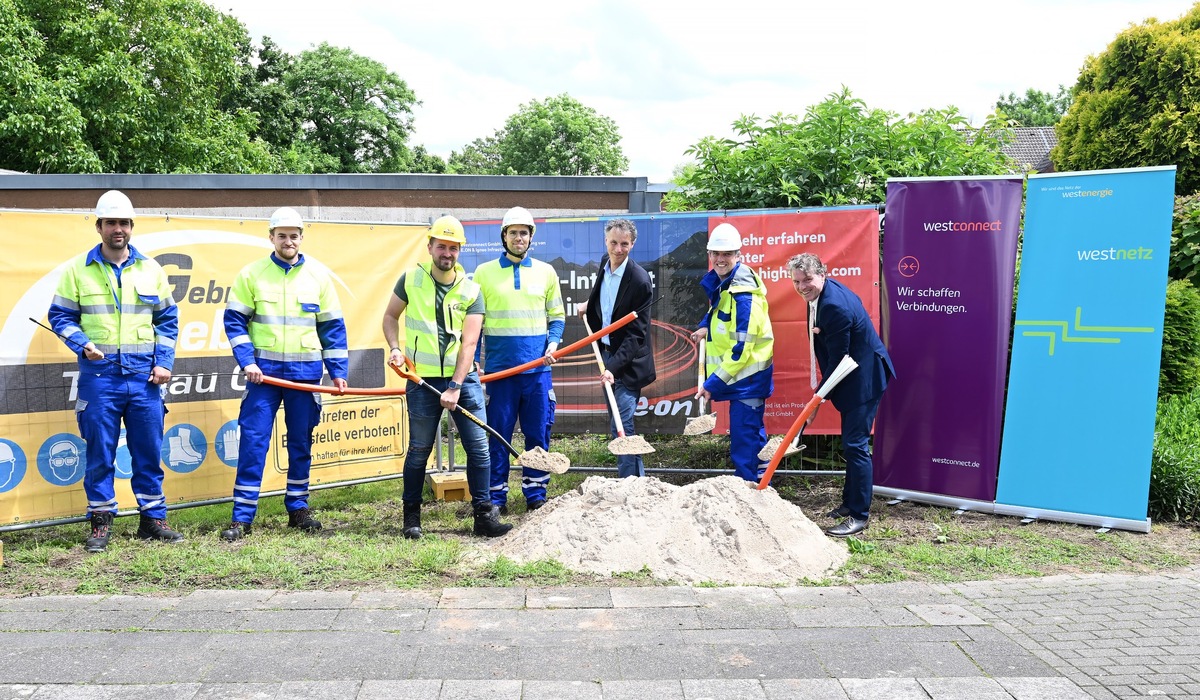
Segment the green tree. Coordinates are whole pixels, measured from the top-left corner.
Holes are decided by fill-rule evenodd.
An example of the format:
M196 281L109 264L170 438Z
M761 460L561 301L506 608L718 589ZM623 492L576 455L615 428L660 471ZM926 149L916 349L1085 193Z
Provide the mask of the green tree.
M413 157L405 144L412 130L412 108L420 103L405 82L380 63L350 50L323 43L318 47L302 52L283 77L287 90L300 104L301 138L310 151L327 155L330 159L318 166L317 172L402 172Z
M534 100L521 106L493 136L476 140L465 146L461 152L452 152L449 163L450 170L457 173L538 175L621 175L628 167L628 160L621 149L619 129L614 120L597 112L564 93L542 101Z
M478 138L463 147L462 151L452 151L448 163L449 172L459 174L505 174L500 171L500 155L496 136L482 138Z
M1185 194L1200 190L1200 85L1200 4L1177 20L1168 22L1149 21L1121 32L1102 54L1087 59L1074 90L1074 102L1057 127L1058 144L1052 152L1052 161L1062 170L1079 170L1166 165L1177 165L1176 191Z
M222 104L235 91L248 36L241 23L198 0L0 0L0 38L6 48L0 63L0 167L36 172L256 172L273 170L278 164L266 142L251 137L258 117L249 109L222 110Z
M869 108L845 87L809 109L803 118L779 113L765 120L744 114L733 124L737 139L706 137L685 152L695 160L694 166L680 169L675 181L678 187L663 199L670 211L883 203L887 178L924 176L1001 174L1009 171L1011 165L1000 149L1011 134L995 114L981 130L972 130L955 108L931 109L900 119L895 113Z
M502 137L497 140L501 168L516 174L533 175L621 175L628 167L628 161L621 148L619 131L616 122L564 93L542 101L534 100L525 105L507 119Z
M1030 127L1053 126L1058 123L1069 108L1072 101L1071 91L1061 84L1056 95L1029 88L1023 97L1018 98L1012 91L1006 96L1002 95L995 104L995 109L1018 126Z

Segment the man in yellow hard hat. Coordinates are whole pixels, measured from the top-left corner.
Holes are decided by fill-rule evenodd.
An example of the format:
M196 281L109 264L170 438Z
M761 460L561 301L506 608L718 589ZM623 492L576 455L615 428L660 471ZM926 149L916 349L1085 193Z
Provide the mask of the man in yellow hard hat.
M443 216L433 223L427 233L430 260L406 271L397 281L383 317L382 330L390 349L389 364L403 365L406 359L413 361L416 373L430 386L442 393L440 398L409 380L406 396L409 418L409 440L403 472L403 535L413 540L421 537L420 514L426 467L443 410L451 410L467 457L467 481L472 500L475 534L488 537L504 536L513 526L499 522L499 509L492 504L489 494L490 463L486 431L454 409L459 407L486 421L483 391L475 367L475 351L484 321L485 303L480 286L470 279L457 259L466 240L463 225L454 216ZM403 348L399 338L400 315L405 315Z

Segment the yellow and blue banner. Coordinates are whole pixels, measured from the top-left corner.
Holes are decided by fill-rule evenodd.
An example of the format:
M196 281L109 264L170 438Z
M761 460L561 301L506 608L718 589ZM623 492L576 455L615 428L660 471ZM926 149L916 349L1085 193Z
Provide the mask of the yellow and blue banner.
M1147 505L1156 408L1176 167L1162 167L1029 176L1024 240L995 512L1148 531Z
M50 300L67 261L100 242L93 217L88 214L0 211L0 233L8 249L0 266L0 525L83 514L87 506L82 487L85 455L74 413L78 366L75 353L50 331L37 326L31 319L45 323ZM245 381L224 337L222 318L231 285L243 265L273 252L265 220L138 216L131 244L164 267L180 312L174 377L165 386L168 411L161 458L166 474L164 491L169 503L230 496L237 463L237 415ZM311 222L305 229L302 250L307 263L329 269L344 312L350 351L350 387L401 387L401 380L385 369L386 353L380 329L381 318L398 276L427 256L425 226ZM321 422L314 434L312 484L327 483L401 472L407 441L406 411L402 397L342 397L325 394ZM273 432L263 490L283 489L286 478L285 432L280 412ZM116 458L118 502L122 509L137 506L129 486L130 458L122 436Z

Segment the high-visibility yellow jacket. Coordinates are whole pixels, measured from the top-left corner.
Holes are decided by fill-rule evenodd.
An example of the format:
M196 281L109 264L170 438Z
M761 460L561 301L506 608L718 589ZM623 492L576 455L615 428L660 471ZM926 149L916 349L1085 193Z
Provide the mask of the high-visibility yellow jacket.
M739 263L724 281L712 270L700 281L710 300L710 308L700 326L708 328L706 370L709 375L704 384L714 400L725 400L749 398L768 398L773 392L773 332L768 310L765 286L749 266Z
M177 310L165 272L157 262L129 246L129 258L117 268L103 258L98 244L94 249L71 260L60 278L48 314L52 327L80 357L81 365L96 373L111 374L147 373L155 366L173 370L178 325ZM89 342L116 362L86 360L82 355L82 348Z
M467 277L465 270L459 263L455 265L456 281L446 292L443 304L444 329L448 338L444 352L440 347L436 302L437 285L431 274L431 261L420 264L406 273L404 290L408 301L405 310L405 356L414 362L417 374L424 378L450 378L453 374L461 344L463 325L468 310L481 294L479 285Z
M235 357L242 368L256 363L266 375L283 379L313 381L321 378L323 364L332 378L346 378L348 374L348 349L343 313L330 276L323 270L306 263L303 254L293 266L283 262L273 254L249 264L238 274L231 289L224 316L224 327Z
M486 372L495 372L514 367L544 356L549 342L560 343L565 325L565 314L557 272L549 264L527 257L516 265L503 253L498 259L485 262L476 269L473 279L482 288L487 312L478 357L485 353ZM550 366L539 365L525 373L550 371Z

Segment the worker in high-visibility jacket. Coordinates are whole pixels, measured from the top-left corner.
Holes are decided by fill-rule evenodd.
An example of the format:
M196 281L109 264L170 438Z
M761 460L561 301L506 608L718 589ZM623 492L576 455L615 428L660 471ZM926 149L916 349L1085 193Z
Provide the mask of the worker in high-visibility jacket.
M466 239L462 223L453 216L441 216L427 231L430 261L409 269L397 280L383 317L382 330L390 349L389 364L403 366L407 358L414 363L416 373L441 396L408 380L406 398L409 421L409 441L403 471L403 535L411 540L421 537L420 514L426 470L443 410L450 410L467 457L467 478L474 518L474 534L489 537L504 536L513 526L499 521L499 508L492 504L489 492L490 461L485 430L461 413L468 410L481 421L487 421L484 395L475 366L475 353L486 309L481 288L468 277L458 258ZM403 347L398 334L401 314L405 317Z
M133 470L130 483L141 513L137 536L143 539L179 542L184 536L166 525L166 500L162 489L164 474L160 459L165 417L164 390L173 370L178 326L177 309L170 285L161 266L129 244L136 214L130 201L123 193L112 189L97 201L95 226L102 243L66 264L47 315L52 327L78 355L79 373L76 415L81 437L86 441L86 469L83 480L91 531L84 547L90 552L103 552L108 545L111 525L118 506L114 486L116 452L123 422Z
M346 329L339 300L329 271L300 253L305 225L297 211L286 207L278 209L269 220L269 236L275 252L245 266L234 280L224 314L224 328L234 356L244 372L247 382L238 417L238 453L230 528L221 531L221 538L231 542L250 534L257 509L265 462L276 414L283 403L287 436L288 465L284 505L288 513L288 526L312 533L323 527L308 507L313 432L321 418L321 394L298 389L285 388L263 383L264 376L318 385L326 369L335 388L346 389L349 363Z
M558 276L553 267L530 256L536 225L530 212L521 207L514 207L505 214L501 224L500 239L505 252L496 259L479 264L473 279L482 289L487 310L478 357L483 354L485 373L500 372L541 358L542 364L517 375L489 382L486 388L488 424L509 442L519 417L526 451L538 446L547 451L556 408L551 369L556 360L553 354L561 342L565 325L565 313ZM510 466L509 454L504 443L489 435L491 470L490 490L492 502L506 514ZM550 477L548 472L522 465L522 490L527 510L535 510L544 505Z
M708 257L712 268L700 282L711 304L693 337L694 342L707 337L706 378L702 392L706 398L715 401L729 401L731 456L736 475L744 479L757 482L766 466L757 456L767 442L764 420L765 401L773 392L773 337L765 286L753 269L741 262L742 236L732 224L722 223L714 228L707 243Z

